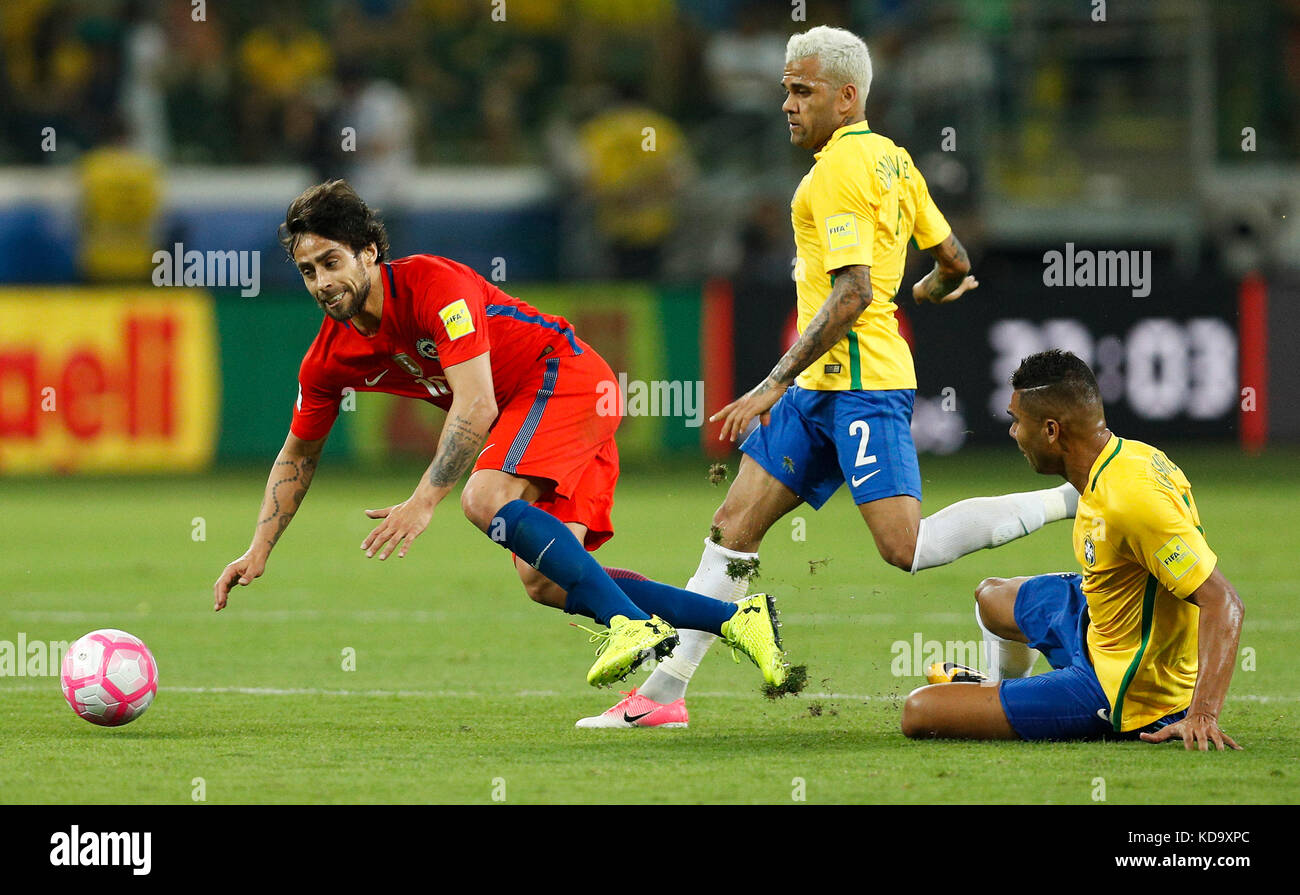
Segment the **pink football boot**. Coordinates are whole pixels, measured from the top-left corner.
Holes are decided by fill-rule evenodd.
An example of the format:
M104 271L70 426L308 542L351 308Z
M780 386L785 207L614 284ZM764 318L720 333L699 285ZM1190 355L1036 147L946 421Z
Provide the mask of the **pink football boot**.
M624 699L600 715L580 719L575 726L579 728L603 728L620 729L643 728L687 728L689 718L683 697L667 705L658 703L640 694L635 686L630 692L624 692Z

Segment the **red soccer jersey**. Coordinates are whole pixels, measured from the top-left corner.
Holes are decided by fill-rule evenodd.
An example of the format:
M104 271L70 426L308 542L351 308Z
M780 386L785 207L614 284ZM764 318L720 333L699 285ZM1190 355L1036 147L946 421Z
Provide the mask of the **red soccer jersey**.
M345 387L423 399L447 410L453 397L443 370L489 351L496 401L503 408L545 359L578 355L585 349L565 318L544 314L525 302L509 296L463 264L433 255L414 255L381 265L384 300L379 331L371 337L360 334L350 322L339 322L326 316L300 367L298 395L290 431L302 440L318 440L327 434L337 416Z

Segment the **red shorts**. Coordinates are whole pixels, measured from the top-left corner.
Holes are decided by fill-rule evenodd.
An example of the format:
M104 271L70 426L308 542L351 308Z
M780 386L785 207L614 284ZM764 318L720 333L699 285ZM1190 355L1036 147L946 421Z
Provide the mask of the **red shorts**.
M488 443L473 469L495 469L514 475L550 480L555 486L534 504L563 522L579 523L587 527L584 547L594 550L613 536L612 510L619 471L619 457L614 435L621 419L616 398L609 397L617 382L606 361L585 344L581 356L552 358L538 365L537 373L500 411L488 437Z

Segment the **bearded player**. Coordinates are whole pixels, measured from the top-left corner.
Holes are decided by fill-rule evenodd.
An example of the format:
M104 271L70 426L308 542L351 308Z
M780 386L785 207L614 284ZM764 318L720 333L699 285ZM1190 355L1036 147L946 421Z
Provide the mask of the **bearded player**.
M305 497L345 390L378 391L428 401L448 411L434 458L412 495L402 503L365 513L379 522L360 545L367 557L403 556L430 522L436 507L472 467L460 499L464 515L495 542L510 550L527 594L534 600L609 625L587 681L599 686L626 677L645 657L668 655L677 642L676 626L709 630L755 661L769 684L781 685L787 677L770 599L762 594L736 605L654 582L624 570L606 570L588 553L613 536L611 513L619 466L614 434L621 417L597 412L599 384L615 380L609 367L564 318L545 314L496 288L466 266L444 258L421 254L389 261L389 241L382 222L344 181L331 181L308 189L290 204L279 236L325 318L300 367L298 394L287 439L271 471L250 548L225 568L214 585L215 610L224 608L233 584L247 585L263 574L268 556Z
M1107 428L1096 380L1087 365L1071 353L1053 350L1027 357L1012 377L1011 434L1036 473L1064 476L1081 494L1073 532L1074 553L1083 573L983 580L976 591L978 621L988 648L988 676L958 667L968 682L948 682L920 688L909 696L901 719L906 736L981 739L1069 740L1110 737L1162 742L1181 737L1186 749L1240 748L1217 724L1233 671L1245 611L1207 542L1187 477L1167 456L1152 446L1117 436ZM1040 651L1055 670L1027 677Z
M804 502L818 510L841 485L847 484L881 556L890 564L912 572L948 563L979 549L997 546L1073 515L1078 496L1070 486L962 501L922 520L919 466L910 431L916 381L910 349L899 332L894 299L901 283L909 239L935 259L935 267L911 289L916 302L949 303L977 287L966 252L930 196L926 182L906 150L869 128L864 106L873 75L866 44L847 30L819 26L789 39L782 82L791 143L814 153L815 162L792 197L799 338L762 383L712 417L722 420L721 437L735 440L756 417L761 423L744 442L738 474L712 521L719 539L706 539L700 565L686 587L719 599L738 600L748 592L748 576L731 577L737 569L755 569L762 537L780 519ZM708 633L685 631L672 659L659 665L644 685L602 715L579 720L579 727L687 726L686 684L714 639Z

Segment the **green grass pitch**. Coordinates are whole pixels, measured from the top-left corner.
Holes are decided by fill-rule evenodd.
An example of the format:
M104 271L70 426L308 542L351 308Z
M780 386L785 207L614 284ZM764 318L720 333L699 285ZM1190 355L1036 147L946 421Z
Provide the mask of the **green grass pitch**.
M211 613L211 582L246 545L266 476L262 467L183 479L60 479L5 482L0 640L68 641L99 627L120 627L145 639L159 660L161 691L148 713L123 729L99 729L76 718L61 698L57 677L0 676L0 803L90 802L207 803L544 802L786 802L917 803L1090 803L1103 791L1107 803L1300 802L1297 765L1300 621L1295 606L1296 452L1248 458L1232 450L1166 447L1191 478L1210 541L1247 607L1242 653L1221 723L1247 751L1188 755L1179 745L910 742L897 732L902 698L923 680L894 674L900 641L975 641L971 591L981 577L1071 570L1067 523L914 577L884 565L843 491L822 512L798 511L771 531L757 587L777 594L792 660L809 664L810 690L800 697L769 702L760 695L758 671L718 648L706 658L692 688L690 730L579 731L572 722L607 708L618 693L584 684L593 649L565 615L527 601L503 552L473 529L449 499L406 559L365 560L357 547L370 525L360 511L405 499L420 471L378 472L326 465L260 581L236 591L227 612ZM723 487L709 485L703 461L655 470L625 469L616 510L617 535L598 558L680 585L693 570ZM922 460L927 513L963 497L1048 486L1008 447ZM355 670L343 670L348 649L355 652Z

